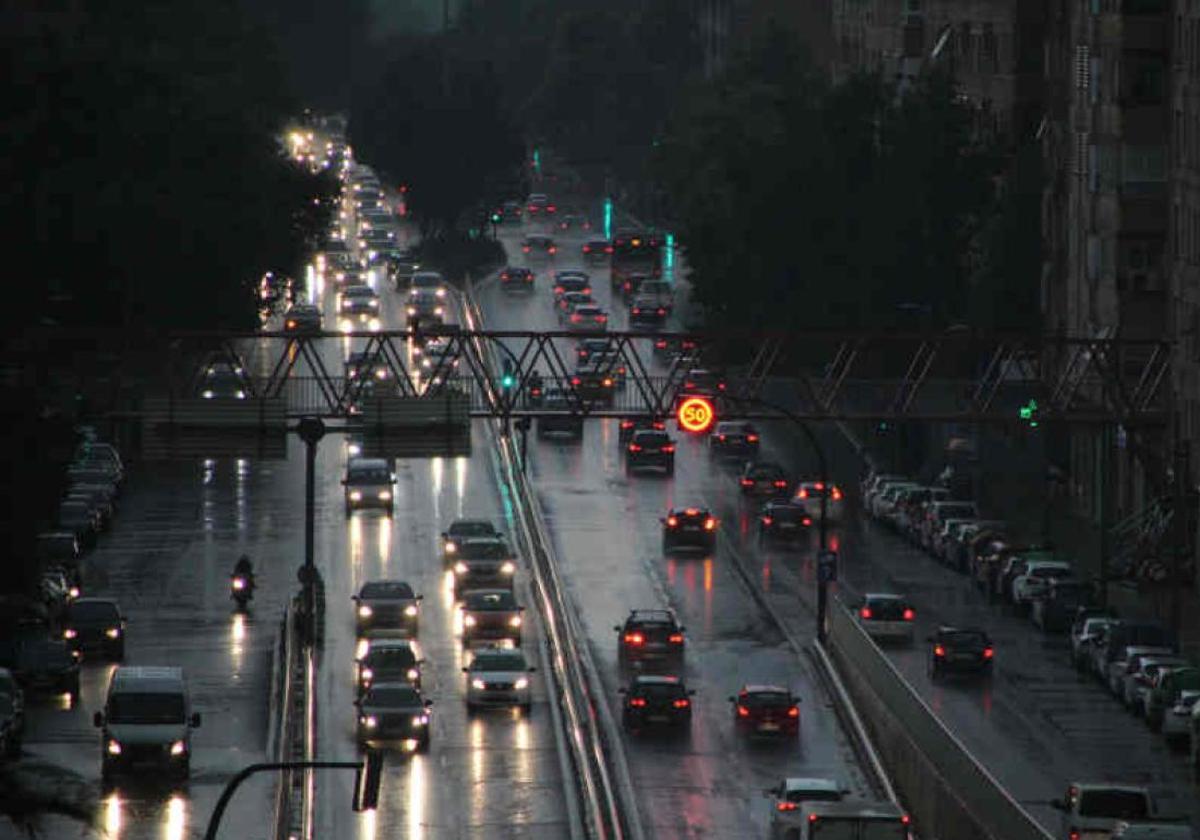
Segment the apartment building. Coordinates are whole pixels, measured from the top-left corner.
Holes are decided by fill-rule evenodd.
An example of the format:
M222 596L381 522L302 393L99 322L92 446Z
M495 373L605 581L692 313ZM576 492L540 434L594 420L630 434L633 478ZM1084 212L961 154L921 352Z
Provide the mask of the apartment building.
M793 29L801 35L816 66L829 68L833 59L831 6L829 0L697 0L695 13L702 50L704 76L708 78L718 75L725 67L733 50L754 32L770 23Z

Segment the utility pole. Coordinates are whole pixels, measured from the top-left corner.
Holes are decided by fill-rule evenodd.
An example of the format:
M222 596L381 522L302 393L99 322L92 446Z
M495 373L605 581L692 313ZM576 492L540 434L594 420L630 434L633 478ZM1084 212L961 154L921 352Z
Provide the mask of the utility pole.
M303 587L306 618L306 633L310 644L315 643L317 637L316 600L315 596L317 575L315 564L315 480L316 458L318 444L326 432L325 424L317 417L307 417L300 420L296 430L306 446L305 513L305 546L304 565L301 570L300 577Z

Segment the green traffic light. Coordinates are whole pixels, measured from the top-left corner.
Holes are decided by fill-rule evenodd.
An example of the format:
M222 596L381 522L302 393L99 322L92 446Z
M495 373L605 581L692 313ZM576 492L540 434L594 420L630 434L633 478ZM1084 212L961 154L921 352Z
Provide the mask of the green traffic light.
M509 389L513 387L515 383L515 378L510 375L506 375L502 377L501 384L504 389Z

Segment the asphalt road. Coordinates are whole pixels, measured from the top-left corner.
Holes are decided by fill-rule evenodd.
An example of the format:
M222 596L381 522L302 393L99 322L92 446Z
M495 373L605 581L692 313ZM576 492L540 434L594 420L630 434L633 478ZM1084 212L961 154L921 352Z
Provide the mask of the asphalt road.
M689 632L685 682L697 691L690 737L680 740L627 735L625 743L644 821L657 838L741 838L766 835L771 807L761 792L789 774L839 778L860 795L870 796L869 787L806 659L796 654L767 619L732 569L724 545L711 557L667 559L662 555L660 517L670 505L704 501L724 490L724 476L710 467L698 439L681 438L675 477L625 476L615 420L589 420L582 443L529 440L531 472L569 590L587 632L617 719L623 677L618 668L615 626L634 608L672 606ZM728 696L743 684L762 682L790 685L802 698L801 738L781 743L749 743L734 734ZM537 290L529 297L507 294L490 278L476 284L476 294L489 328L559 330L550 292L550 268L580 268L579 236L562 237L555 265L535 264ZM592 274L594 295L609 310L612 329L626 328L624 309L609 306L609 272L584 266ZM521 264L518 231L510 227L501 233L515 264ZM721 529L737 528L736 522L724 518Z

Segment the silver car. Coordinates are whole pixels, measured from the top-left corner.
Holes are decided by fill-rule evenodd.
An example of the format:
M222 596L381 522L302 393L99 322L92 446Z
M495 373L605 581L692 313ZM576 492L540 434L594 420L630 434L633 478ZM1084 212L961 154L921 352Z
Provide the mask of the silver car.
M533 666L529 666L522 650L482 648L474 651L470 664L462 669L467 679L466 701L468 713L485 706L517 707L527 714L531 707L531 681L528 675L537 669Z

